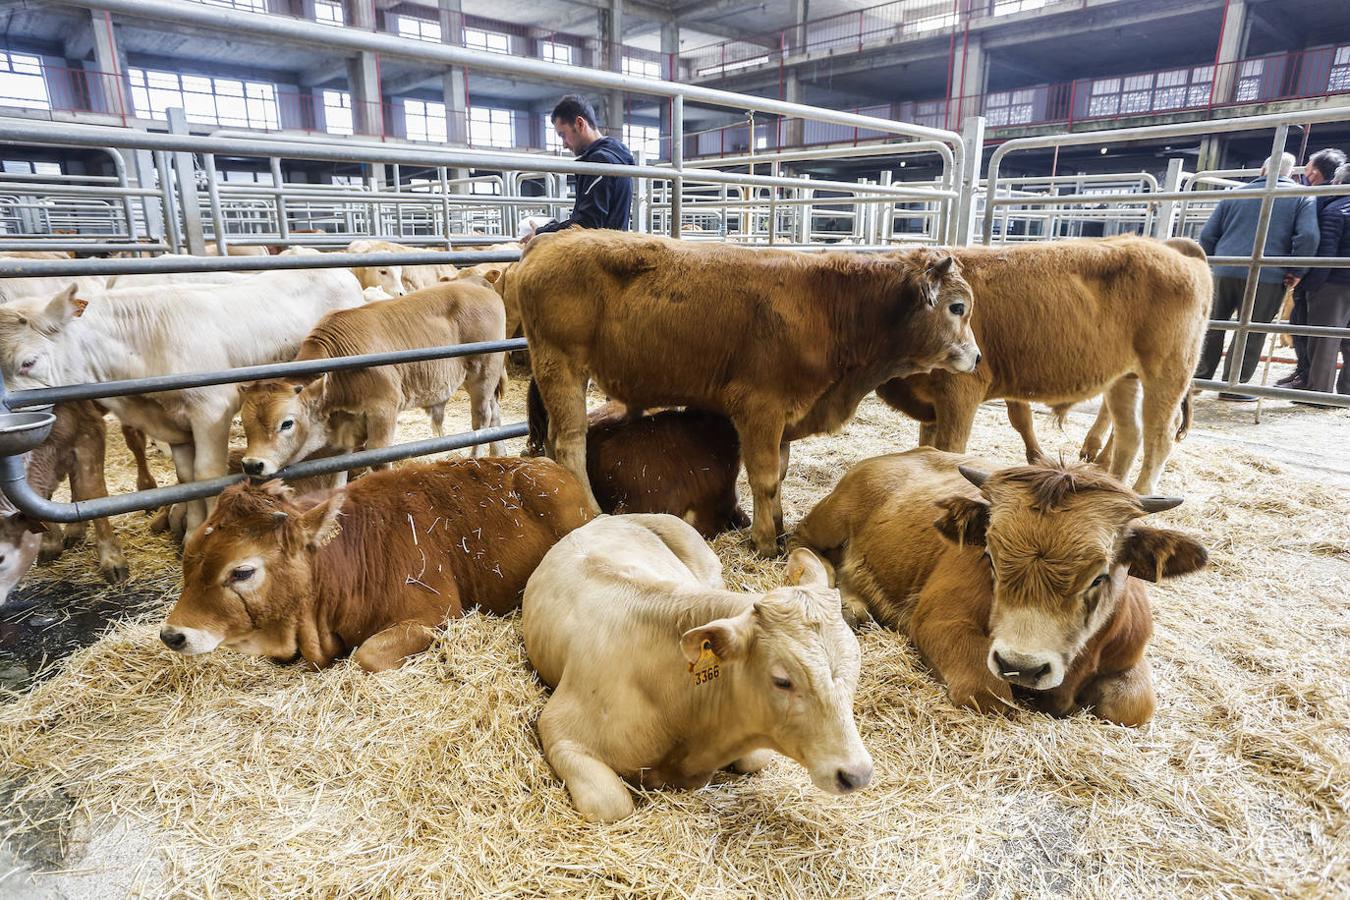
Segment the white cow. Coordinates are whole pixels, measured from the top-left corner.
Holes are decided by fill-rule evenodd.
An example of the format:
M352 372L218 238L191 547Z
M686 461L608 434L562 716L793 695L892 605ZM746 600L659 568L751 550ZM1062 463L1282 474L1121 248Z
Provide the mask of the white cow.
M116 290L131 288L170 284L177 285L209 285L232 284L258 274L254 271L218 271L211 272L151 273L128 274L108 276L106 288ZM187 259L202 258L184 254L172 254L166 253L155 258L160 259ZM93 299L88 295L82 292L79 296L83 299Z
M107 293L85 306L76 299L74 286L47 300L29 299L0 306L0 370L11 387L24 388L216 370L291 360L303 338L325 312L362 305L364 298L353 274L339 269L264 273L228 286L147 288L144 293L120 291ZM169 444L180 481L187 482L226 475L229 429L240 402L236 385L226 384L101 400L123 422ZM187 508L186 528L194 529L214 503L197 501Z
M538 722L539 735L549 763L569 789L576 808L590 821L613 821L631 815L635 806L621 778L646 786L699 787L729 764L742 774L759 770L777 751L801 763L821 790L842 795L865 786L872 776L872 760L859 737L851 711L861 660L857 641L842 618L839 592L829 587L825 567L810 551L794 553L789 561L789 585L762 595L735 593L724 588L719 560L695 529L677 517L661 514L602 516L567 535L548 552L527 583L523 600L524 641L531 662L554 691Z
M110 276L97 275L95 276L29 276L0 279L0 303L36 298L48 300L73 284L81 294L90 295L106 290Z

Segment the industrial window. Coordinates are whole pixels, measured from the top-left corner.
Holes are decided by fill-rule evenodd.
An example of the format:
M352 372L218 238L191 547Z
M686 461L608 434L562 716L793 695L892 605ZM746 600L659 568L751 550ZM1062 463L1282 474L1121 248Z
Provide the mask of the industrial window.
M336 0L314 0L314 18L318 23L334 26L343 26L346 21L341 3Z
M997 16L1039 9L1045 6L1047 0L995 0L993 7L992 14Z
M985 114L991 127L1031 123L1034 117L1034 102L1036 92L1034 88L1012 91L991 93L987 96Z
M433 20L404 15L398 15L397 20L398 35L418 40L437 43L441 42L441 33L439 20Z
M473 194L488 195L496 195L500 193L500 182L496 181L481 181L475 180L470 182L469 187L469 193Z
M1337 48L1330 73L1327 88L1328 92L1335 92L1350 91L1350 45Z
M540 42L540 56L544 61L568 65L573 64L571 45L545 40Z
M481 107L470 107L468 116L470 145L506 148L514 146L513 113L510 109Z
M134 108L137 114L159 119L166 118L166 109L177 106L184 109L187 120L192 122L274 130L279 127L278 112L274 86L268 83L131 68L128 72Z
M220 181L234 183L273 184L271 172L261 172L250 170L218 170L218 177Z
M464 37L464 45L469 48L484 50L490 52L506 54L510 52L509 38L507 34L466 27L463 31Z
M325 129L326 133L342 135L352 135L354 131L354 126L350 92L330 89L324 89L321 97L323 106Z
M215 6L255 12L266 12L266 0L195 0L204 5Z
M1246 102L1258 99L1260 95L1262 78L1264 71L1264 58L1242 61L1234 99L1239 102Z
M623 74L638 77L657 79L662 77L661 66L659 62L640 59L625 55L622 62L622 68Z
M549 114L544 114L543 118L545 141L545 147L549 152L562 153L565 149L561 139L558 135Z
M1212 65L1194 67L1191 71L1191 84L1188 90L1188 100L1187 105L1192 107L1207 105L1211 98L1213 86L1214 69Z
M8 174L27 174L57 176L62 174L60 163L54 162L23 160L4 160L2 165L3 173Z
M0 105L14 107L38 109L50 109L50 100L43 74L41 60L35 56L0 51Z
M432 101L424 101L413 99L404 99L405 128L408 139L418 141L427 141L445 143L448 139L446 108L443 103Z
M624 142L635 155L639 153L645 154L647 160L654 160L659 158L661 154L660 128L656 126L625 124L623 128L623 136Z

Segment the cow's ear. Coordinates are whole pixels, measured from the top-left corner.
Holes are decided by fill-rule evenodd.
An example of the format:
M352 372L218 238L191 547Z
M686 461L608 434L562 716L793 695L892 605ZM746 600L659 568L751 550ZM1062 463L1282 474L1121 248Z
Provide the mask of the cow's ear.
M832 587L834 582L830 565L808 549L803 547L793 551L788 557L787 579L788 583L800 586Z
M750 612L736 617L715 620L703 626L686 631L681 639L681 649L686 660L692 664L698 661L702 655L705 643L721 662L732 661L743 657L747 646L751 624L749 620Z
M934 522L934 526L948 539L959 545L984 545L990 510L990 503L982 498L973 498L963 495L957 495L937 502L937 506L943 511L942 515Z
M924 293L927 304L931 307L936 306L940 297L942 283L953 271L955 263L954 257L950 255L945 255L929 261L924 270Z
M44 309L42 316L42 325L40 330L49 334L54 334L58 332L74 318L80 316L87 305L87 301L77 299L77 286L73 284L53 298Z
M313 549L323 548L341 532L340 514L346 495L345 490L337 490L329 498L303 514L299 520L307 545Z
M1187 574L1203 567L1208 561L1208 550L1195 539L1177 531L1134 525L1128 531L1118 553L1117 563L1128 565L1130 575L1154 583L1164 578Z
M501 269L497 269L489 269L482 273L482 277L490 284L495 284L501 277L503 273Z

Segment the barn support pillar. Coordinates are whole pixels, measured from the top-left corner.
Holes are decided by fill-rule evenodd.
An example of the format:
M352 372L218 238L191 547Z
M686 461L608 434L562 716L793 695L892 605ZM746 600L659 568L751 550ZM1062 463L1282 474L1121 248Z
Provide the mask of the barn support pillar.
M1226 0L1216 56L1212 98L1213 103L1225 103L1233 101L1239 73L1239 61L1246 52L1250 30L1248 0Z
M660 48L664 58L663 77L671 81L680 81L679 62L680 36L679 25L677 21L662 23L660 33ZM670 99L661 99L659 103L660 114L659 130L667 160L672 158L668 142L673 137L672 114L673 104Z
M468 97L466 72L462 67L452 67L444 73L442 78L443 100L446 111L448 144L464 147L468 143L467 118ZM454 46L463 46L463 17L461 0L439 0L439 12L442 42Z
M947 127L956 127L968 117L981 114L982 100L987 84L987 59L980 35L967 32L956 45L952 61L951 86L947 114Z
M605 50L606 69L621 74L623 70L623 0L610 0L608 9L601 17L603 33L602 40ZM624 119L624 93L619 90L612 90L606 95L604 131L611 136L622 139Z
M102 110L114 115L130 116L134 114L126 87L127 69L126 59L118 44L115 27L109 13L99 10L90 10L95 66L99 74L94 77L98 83L86 85L92 102L102 102Z

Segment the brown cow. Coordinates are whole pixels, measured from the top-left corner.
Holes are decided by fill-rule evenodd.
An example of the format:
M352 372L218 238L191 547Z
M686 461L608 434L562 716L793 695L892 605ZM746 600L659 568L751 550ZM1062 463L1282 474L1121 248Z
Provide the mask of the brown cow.
M749 520L737 503L736 482L740 466L739 442L735 428L726 417L697 410L668 410L630 418L621 407L608 403L588 414L587 467L589 480L602 512L613 514L640 513L668 513L682 518L708 539L728 530L749 526ZM548 424L547 412L535 384L531 382L527 397L529 434L526 453L530 455L543 455Z
M585 394L588 375L609 395L632 410L689 405L728 416L738 431L754 501L753 541L760 554L774 555L782 528L780 485L790 441L843 426L864 396L887 379L938 368L973 371L980 355L969 327L971 294L951 256L922 248L896 259L843 253L810 254L674 241L663 237L598 230L572 229L534 239L512 271L507 290L519 301L536 379L552 420L548 442L563 466L586 480Z
M248 443L242 469L252 477L266 477L325 448L386 447L393 442L399 411L425 407L437 434L441 434L445 403L464 385L469 395L473 429L500 425L500 397L504 388L503 353L497 353L333 372L318 376L260 381L240 388L241 417ZM462 343L501 340L504 326L501 300L482 279L464 279L439 284L402 297L326 314L303 340L295 360L318 359ZM501 456L505 445L494 441L490 453Z
M72 501L83 501L108 496L104 466L106 447L106 425L102 411L91 401L78 401L56 405L54 409L56 419L49 437L28 456L27 475L30 486L43 497L50 498L59 484L69 477ZM64 530L30 518L14 509L0 495L0 505L5 509L0 520L0 607L39 555L44 563L58 558L66 549L85 540L86 523L69 524ZM128 566L119 543L108 519L94 519L99 573L110 583L122 583L128 578Z
M823 555L834 565L838 587L853 617L873 616L882 624L906 631L929 666L941 677L954 704L985 710L1006 709L1016 693L1052 715L1090 707L1103 719L1127 725L1140 725L1152 716L1155 699L1145 648L1153 627L1145 581L1186 574L1206 564L1204 546L1182 533L1138 525L1139 517L1180 504L1178 498L1140 497L1103 472L1083 464L1022 466L999 470L975 458L922 448L863 461L803 520L792 541Z
M225 491L209 520L188 539L183 556L184 587L160 634L164 644L185 655L206 653L220 646L282 661L303 657L313 668L323 668L349 653L368 672L391 668L430 645L435 627L473 607L501 615L518 608L526 580L557 539L591 519L580 484L552 461L507 458L414 464L365 476L346 488L299 497L279 482L235 485Z
M1166 243L1131 236L1107 239L1064 240L994 248L964 248L953 251L979 303L972 324L984 358L973 374L938 372L887 382L877 394L892 406L924 422L919 443L959 453L965 449L977 407L986 399L1001 398L1067 407L1104 392L1117 432L1109 471L1124 480L1140 448L1141 430L1135 404L1139 386L1143 389L1142 432L1144 459L1134 489L1152 494L1171 449L1175 429L1172 423L1195 369L1210 307L1211 279L1203 251L1192 241L1174 238Z

